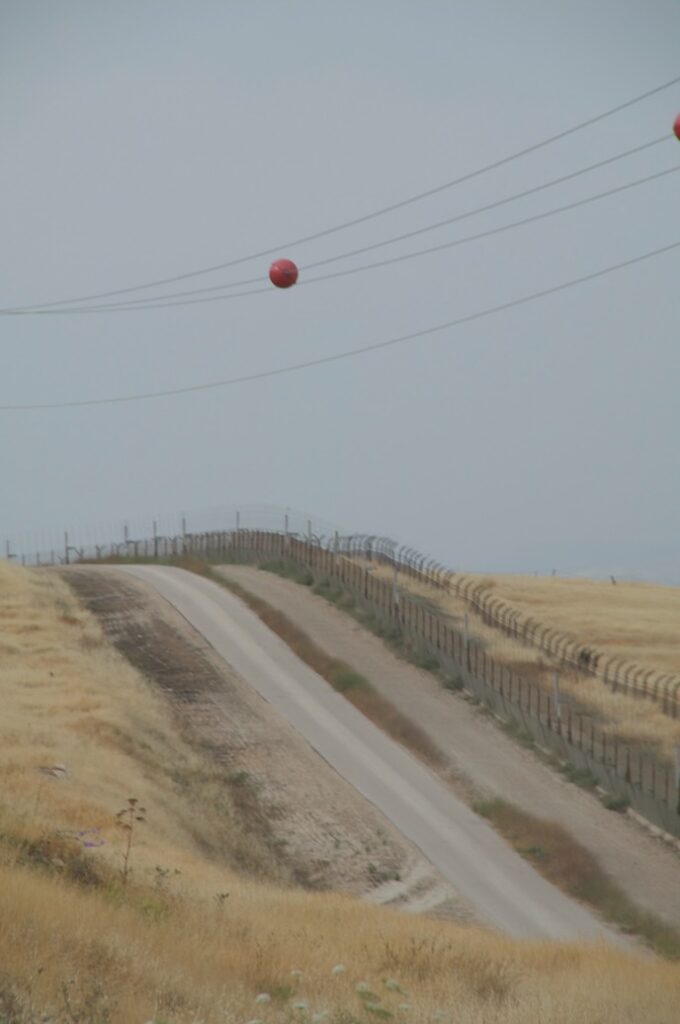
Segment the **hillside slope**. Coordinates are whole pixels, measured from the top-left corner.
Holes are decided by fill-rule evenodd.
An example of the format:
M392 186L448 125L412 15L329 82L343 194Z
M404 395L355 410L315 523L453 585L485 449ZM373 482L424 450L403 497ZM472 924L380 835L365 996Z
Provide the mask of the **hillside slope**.
M237 816L217 800L210 762L183 737L163 699L109 647L101 631L61 581L48 574L30 573L0 564L0 691L3 713L0 725L0 1018L19 1024L84 1022L238 1022L259 1017L273 1024L325 1012L329 1021L388 1019L524 1024L533 1021L561 1024L577 1019L674 1024L680 999L678 969L603 949L513 943L474 928L400 914L333 894L307 892L273 882L277 868L265 848L260 848L262 881L245 878L228 860L232 845L242 842ZM127 809L132 796L143 820L134 824L130 877L123 884L121 854L130 835L116 825L116 812Z

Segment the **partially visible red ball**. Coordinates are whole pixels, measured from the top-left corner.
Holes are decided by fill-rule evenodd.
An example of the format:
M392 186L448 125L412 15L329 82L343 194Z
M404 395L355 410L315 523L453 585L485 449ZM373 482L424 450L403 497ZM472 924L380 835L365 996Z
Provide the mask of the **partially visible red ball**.
M298 276L298 268L290 259L278 259L271 264L269 271L269 278L274 285L279 288L286 288L290 287L296 283Z
M679 113L674 122L673 129L676 136L680 141L680 115Z

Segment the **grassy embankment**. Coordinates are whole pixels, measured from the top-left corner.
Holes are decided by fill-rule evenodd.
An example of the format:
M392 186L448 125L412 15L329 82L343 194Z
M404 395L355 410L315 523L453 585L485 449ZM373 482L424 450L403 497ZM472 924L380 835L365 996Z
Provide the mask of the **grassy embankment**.
M498 574L480 577L496 596L521 612L563 633L577 637L582 643L596 647L607 654L636 662L666 673L680 673L680 638L677 627L680 616L680 588L648 583L620 581L616 583L580 578L540 577Z
M0 1019L15 1024L37 1024L44 1012L55 1024L129 1024L151 1020L173 1022L302 1021L324 1012L337 1024L384 1019L496 1024L565 1024L577 1019L674 1024L680 999L680 976L672 965L634 959L604 948L519 943L472 928L398 914L336 895L307 893L282 885L267 850L250 850L257 877L245 878L233 867L252 838L242 831L211 765L186 743L166 706L136 672L108 647L96 622L81 609L66 586L53 574L31 572L0 564L0 691L3 711L0 735ZM132 872L124 883L123 856L129 835L116 818L131 796L139 800L130 860Z

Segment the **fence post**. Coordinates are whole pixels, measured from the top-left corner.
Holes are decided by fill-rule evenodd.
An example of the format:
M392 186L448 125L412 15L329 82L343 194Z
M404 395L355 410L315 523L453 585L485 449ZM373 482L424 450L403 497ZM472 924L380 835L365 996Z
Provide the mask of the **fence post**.
M65 563L65 564L69 565L69 540L68 533L69 532L65 531L64 536Z
M470 672L470 663L469 640L469 623L467 611L464 615L464 641L465 663L466 670Z
M561 711L560 696L559 673L556 669L553 676L554 696L554 705L556 718L558 726L558 730L561 723Z

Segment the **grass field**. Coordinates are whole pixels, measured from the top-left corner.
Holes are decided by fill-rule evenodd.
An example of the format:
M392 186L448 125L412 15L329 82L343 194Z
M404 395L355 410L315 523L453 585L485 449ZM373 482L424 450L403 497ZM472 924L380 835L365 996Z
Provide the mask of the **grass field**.
M168 710L139 675L107 645L98 626L57 576L0 565L0 783L0 1021L16 1024L142 1024L151 1020L173 1023L319 1021L341 1024L378 1020L511 1024L570 1024L577 1020L614 1024L675 1024L680 1003L680 974L676 966L599 948L514 942L479 929L400 914L337 895L307 893L284 885L272 856L241 830L211 764L187 744ZM115 816L138 799L128 882L123 881L123 856L129 836ZM232 867L245 842L251 844L252 876L245 878Z
M608 654L637 662L663 672L680 674L680 588L644 583L619 581L615 584L580 578L571 579L514 575L487 575L476 577L488 583L491 592L523 613Z

